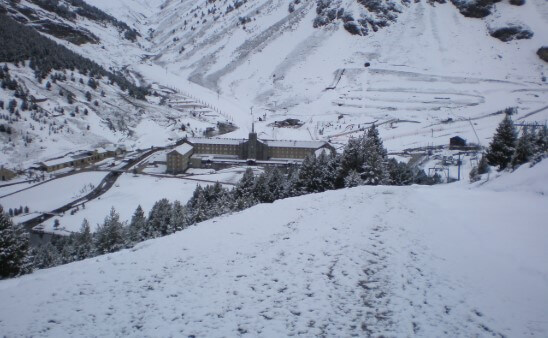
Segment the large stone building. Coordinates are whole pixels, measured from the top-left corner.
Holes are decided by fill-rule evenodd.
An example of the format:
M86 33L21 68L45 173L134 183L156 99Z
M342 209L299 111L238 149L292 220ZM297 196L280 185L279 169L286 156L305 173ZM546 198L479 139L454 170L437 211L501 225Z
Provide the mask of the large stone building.
M252 131L247 139L201 138L187 138L182 146L177 147L167 155L167 172L173 174L182 173L188 168L203 168L205 164L218 163L238 163L275 164L279 165L300 163L306 156L324 151L328 153L334 152L334 148L328 143L324 141L300 141L278 140L262 140L258 138L256 133Z
M167 158L166 162L167 166L167 173L174 174L182 173L188 169L193 147L189 143L184 143L177 147L167 154Z

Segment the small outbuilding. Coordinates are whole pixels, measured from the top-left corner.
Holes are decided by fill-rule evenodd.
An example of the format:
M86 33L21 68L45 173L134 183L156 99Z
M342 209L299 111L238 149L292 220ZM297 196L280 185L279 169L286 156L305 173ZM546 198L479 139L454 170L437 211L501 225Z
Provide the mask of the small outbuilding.
M462 138L459 136L455 136L450 138L449 147L449 149L459 149L465 147L466 147L466 140Z

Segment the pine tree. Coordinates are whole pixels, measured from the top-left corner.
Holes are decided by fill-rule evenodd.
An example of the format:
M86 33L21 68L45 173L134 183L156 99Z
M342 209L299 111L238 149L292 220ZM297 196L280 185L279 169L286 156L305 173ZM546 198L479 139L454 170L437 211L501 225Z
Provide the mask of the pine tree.
M233 209L237 211L245 209L255 205L257 201L254 195L253 191L255 184L255 178L253 172L251 168L247 168L244 174L232 192L233 198L234 200Z
M486 155L489 164L493 166L498 166L501 171L509 165L515 150L517 135L517 133L509 114L507 114L497 128L494 136Z
M29 252L28 247L29 247L27 234L18 226L14 225L10 218L4 212L2 207L0 205L0 277L11 277L21 273L25 259Z
M195 224L206 220L209 218L208 213L208 209L209 209L207 201L204 196L203 191L197 196L197 197L193 206L192 210L191 219L193 224Z
M359 170L363 163L363 157L361 147L361 139L356 139L351 137L348 142L344 149L341 159L341 177L347 176L352 170L357 171Z
M153 238L167 235L170 224L171 212L172 206L170 202L165 197L155 203L150 211L148 219L145 233L147 238Z
M76 253L76 234L71 234L71 235L61 238L57 244L57 247L61 257L61 264L66 264L78 260Z
M75 248L75 255L77 260L82 260L93 256L94 250L93 240L93 236L91 232L89 222L85 219L84 219L81 226L80 231L76 234L74 242Z
M187 221L184 207L179 201L175 201L173 204L172 209L172 213L170 219L169 233L173 233L177 231L183 230L186 226L187 225Z
M350 187L355 187L363 184L363 180L361 179L361 175L356 171L355 170L351 170L346 177L345 176L344 183L345 187L349 188Z
M209 210L208 214L209 218L218 216L226 213L231 210L231 199L230 192L225 188L217 181L213 186L209 186L206 192L205 197L207 201L209 206Z
M268 173L267 180L268 189L271 195L272 201L284 198L284 178L281 172L275 167Z
M302 190L300 186L299 174L299 170L297 168L293 167L292 168L291 167L287 176L288 177L286 182L284 185L284 196L287 197L293 197L298 196L302 194Z
M533 146L534 158L533 162L539 162L544 156L548 151L548 129L546 124L539 129L539 131L534 134L533 139L534 139Z
M34 259L33 264L36 269L43 269L60 265L62 262L62 258L59 252L57 247L52 244L51 242L47 242L34 250Z
M366 136L363 140L362 147L363 161L361 173L361 177L365 185L374 185L385 184L388 180L388 173L386 165L387 159L387 153L384 147L374 123L368 130Z
M266 174L267 173L262 173L262 174L258 176L254 183L253 190L253 197L261 203L269 203L273 201L272 195L271 194L269 190Z
M319 161L313 153L305 158L300 168L299 173L299 179L301 187L303 193L323 192L325 189L323 185L323 178L321 173ZM326 165L327 160L323 161Z
M121 250L124 246L126 241L124 232L124 227L119 219L119 215L113 207L108 215L105 219L104 223L98 227L95 236L95 247L98 254L103 254L115 252Z
M242 177L236 186L235 190L234 191L235 197L236 199L244 197L249 197L253 192L254 183L255 179L252 168L247 168Z
M325 151L322 151L318 157L316 162L317 162L318 183L321 188L320 191L324 191L334 189L335 185L335 181L337 172L333 158L328 156Z
M141 206L142 205L138 205L132 217L129 225L128 234L128 241L132 244L138 243L147 239L145 231L146 231L146 220L144 212Z
M387 168L389 175L388 181L387 183L391 185L399 185L397 186L405 185L409 185L413 183L413 172L411 168L407 164L402 162L398 162L397 160L392 158L392 159L388 160L387 164Z
M533 143L534 141L527 127L524 127L521 135L517 142L516 148L512 160L512 165L514 168L520 165L528 162L532 157L534 153Z

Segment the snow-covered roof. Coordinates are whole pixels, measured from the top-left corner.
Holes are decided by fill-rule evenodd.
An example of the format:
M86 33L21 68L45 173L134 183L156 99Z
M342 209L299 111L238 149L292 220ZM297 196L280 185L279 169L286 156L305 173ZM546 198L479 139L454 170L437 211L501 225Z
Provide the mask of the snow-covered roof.
M199 158L203 160L212 160L210 161L223 159L226 160L236 160L240 159L238 155L215 154L195 154L190 158Z
M316 149L326 145L326 142L322 141L303 141L283 140L263 140L261 141L265 143L270 147L283 147L306 148L311 148Z
M238 145L246 141L245 139L240 139L218 138L202 138L197 137L193 138L188 138L188 142L195 144L214 144L233 145Z
M307 141L285 140L264 140L260 139L259 141L264 143L271 147L284 147L305 148L309 148L316 149L328 144L323 141ZM210 144L233 145L237 145L249 141L246 139L240 139L218 138L188 138L188 141L193 144Z
M53 166L66 163L68 162L75 161L81 159L86 158L92 155L94 153L89 151L85 151L77 154L66 156L59 158L40 162L47 166Z
M186 154L191 151L192 151L193 147L193 146L187 143L183 143L185 144L180 145L172 150L175 151L182 155Z

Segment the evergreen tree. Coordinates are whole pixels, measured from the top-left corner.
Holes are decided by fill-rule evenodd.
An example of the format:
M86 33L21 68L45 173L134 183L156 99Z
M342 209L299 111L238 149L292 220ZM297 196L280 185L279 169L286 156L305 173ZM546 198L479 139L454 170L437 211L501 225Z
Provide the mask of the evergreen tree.
M387 153L384 147L374 123L368 130L366 136L363 140L362 148L363 160L361 175L364 184L369 185L374 185L385 184L388 180L388 173L386 165L387 159Z
M234 191L235 196L234 196L236 199L249 197L252 195L253 191L255 178L253 172L252 168L247 168L242 177L236 186L235 190Z
M205 192L205 197L209 206L209 210L208 215L209 218L218 216L226 213L231 210L231 199L230 192L225 188L217 181L213 186L208 186Z
M300 168L299 173L299 179L301 187L303 193L308 193L321 192L325 191L325 189L322 175L319 162L315 155L311 154L305 158ZM327 164L327 160L325 160L323 164Z
M341 177L343 178L348 175L352 171L358 171L361 167L363 163L363 159L361 143L361 139L356 139L351 137L345 147L341 159Z
M88 84L88 86L95 90L96 88L97 90L97 84L94 78L92 77L90 77L87 84Z
M71 234L71 235L64 237L60 239L56 246L61 257L61 261L60 264L66 264L78 260L76 253L76 244L75 242L76 238L76 234Z
M330 157L328 165L328 171L333 175L332 180L333 185L333 189L340 189L344 187L344 179L345 177L342 168L342 156L334 152Z
M408 164L402 162L398 162L396 159L392 159L388 160L387 164L387 168L389 175L388 181L387 183L391 185L399 185L397 186L405 185L409 185L413 183L413 179L414 175L412 170Z
M169 233L172 204L165 197L155 203L150 211L148 219L145 233L147 238L153 238L167 235Z
M4 212L0 205L0 278L11 277L20 274L22 271L26 256L28 255L28 238L25 232L18 226L14 225L10 218Z
M422 185L432 185L440 183L442 179L440 175L436 173L434 176L430 177L426 174L424 170L421 169L416 172L414 178L414 183Z
M81 226L80 230L75 236L74 242L75 250L75 254L76 260L82 260L93 256L94 250L93 240L93 236L90 230L90 226L88 220L84 219Z
M288 177L286 182L284 185L284 196L289 197L293 197L298 196L302 194L302 190L300 186L299 174L299 170L297 168L293 167L292 168L291 167L287 176Z
M355 187L363 184L363 180L361 179L361 175L356 171L355 170L351 170L345 178L344 181L344 186L348 188L351 187Z
M548 151L548 129L546 125L543 125L539 130L539 131L534 134L533 139L534 139L533 146L534 158L535 156L534 162L538 162Z
M103 254L115 252L121 250L124 246L126 241L125 238L124 227L119 218L119 214L112 207L110 213L105 219L103 224L98 227L95 236L95 247L98 254Z
M175 201L173 204L172 209L172 213L170 219L169 233L173 233L177 231L183 230L187 225L187 221L184 207L179 201Z
M514 168L520 165L528 162L532 157L534 153L534 149L533 146L534 140L527 127L524 127L521 135L517 142L516 148L512 160L512 165Z
M60 265L62 262L62 258L57 247L52 244L51 242L47 242L34 250L34 259L33 264L35 269L43 269Z
M244 174L232 192L234 201L233 209L237 211L245 209L257 203L257 201L255 198L253 190L255 185L255 178L253 172L251 168L247 168Z
M208 209L209 209L207 201L204 195L203 190L200 190L192 206L191 220L192 224L195 224L206 220L209 218L208 213Z
M490 170L488 162L486 157L483 153L482 156L478 164L478 174L481 175L489 172Z
M284 177L277 167L268 172L267 181L268 189L270 193L273 202L274 201L280 199L285 198L284 190L284 181L285 181Z
M495 134L487 152L486 157L490 165L494 166L498 166L501 171L506 168L512 159L515 150L517 135L516 131L509 114L507 114L496 130Z
M268 185L267 177L266 173L262 173L262 174L258 176L254 183L253 190L253 195L256 200L261 203L269 203L273 202L273 198L270 192Z
M144 212L141 206L138 205L131 219L128 230L128 241L132 244L138 243L147 239L146 232L146 220Z
M318 157L317 162L318 180L321 187L321 191L331 190L335 188L336 175L337 175L336 161L334 156L328 156L325 151L322 151Z

